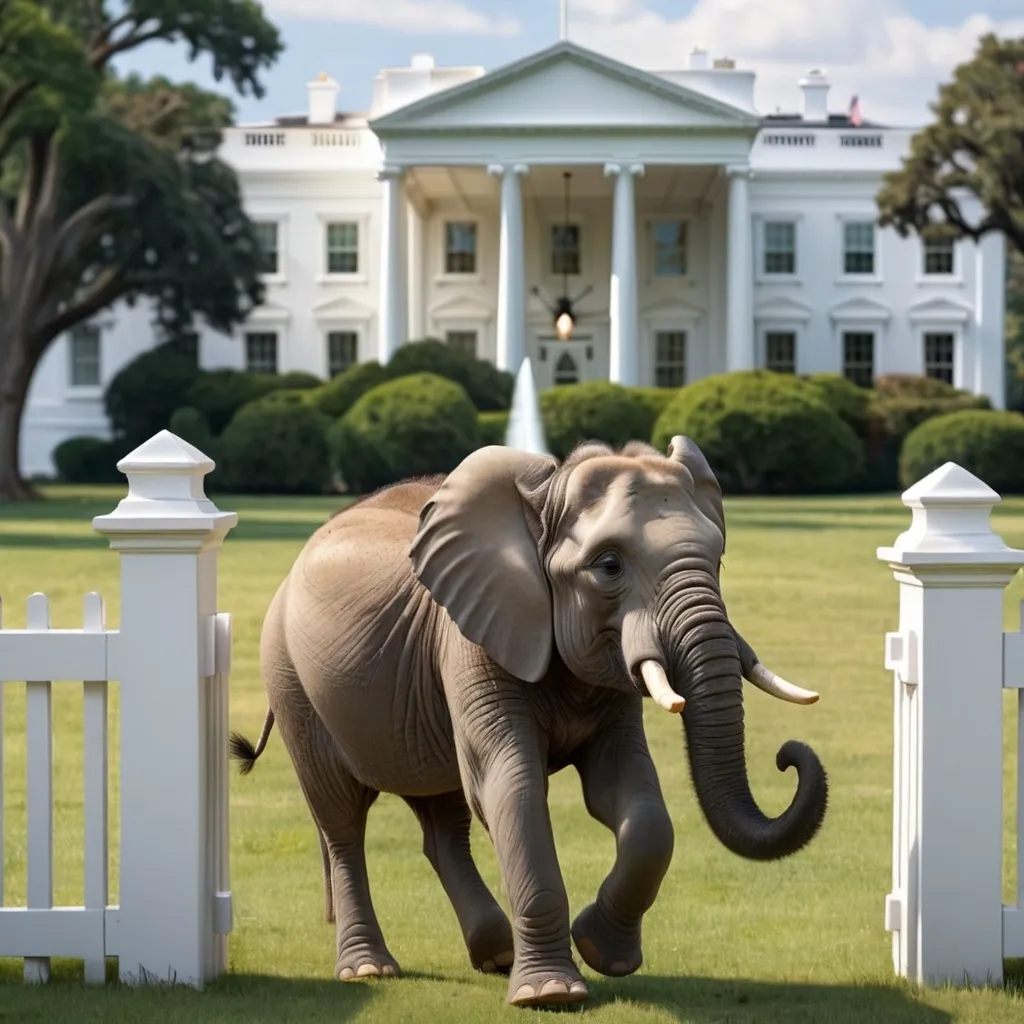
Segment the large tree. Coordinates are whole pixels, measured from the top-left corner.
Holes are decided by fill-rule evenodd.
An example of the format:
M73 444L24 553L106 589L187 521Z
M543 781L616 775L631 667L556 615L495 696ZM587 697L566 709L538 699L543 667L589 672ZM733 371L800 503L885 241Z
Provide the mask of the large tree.
M993 231L1003 233L1011 245L1024 254L1024 39L1000 39L989 33L982 37L972 59L956 67L951 81L941 86L937 101L930 106L935 119L912 138L911 150L898 171L887 174L877 198L881 226L891 225L905 238L912 230L925 237L979 238ZM964 207L967 196L980 202L981 215L971 215Z
M215 156L220 130L231 115L230 102L192 86L176 86L163 79L116 78L110 64L116 57L155 41L185 44L191 59L209 58L217 81L227 76L240 94L263 95L260 73L275 61L283 47L276 29L264 18L260 4L249 0L0 0L0 369L0 500L19 500L35 496L20 474L18 451L21 421L31 377L47 349L59 335L119 300L153 299L155 329L170 338L202 318L214 329L228 331L261 301L258 241L243 206L235 172Z

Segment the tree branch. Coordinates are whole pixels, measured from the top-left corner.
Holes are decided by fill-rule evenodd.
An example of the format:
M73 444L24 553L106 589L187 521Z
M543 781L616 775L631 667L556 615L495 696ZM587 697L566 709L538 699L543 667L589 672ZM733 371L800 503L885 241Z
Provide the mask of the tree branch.
M106 42L90 55L90 62L94 69L98 70L106 66L112 58L121 53L135 49L148 42L166 38L168 33L161 27L145 32L138 32L134 30L128 33L120 39Z
M106 268L73 300L49 318L44 318L44 322L35 324L32 332L33 349L45 350L52 340L72 327L112 304L130 289L130 284L125 277L122 266Z
M53 265L58 274L69 261L70 255L81 253L99 237L107 226L104 222L115 213L126 211L135 205L136 200L130 196L101 195L82 206L67 218L58 230L53 246Z
M38 84L34 81L24 81L11 86L0 98L0 124L4 123Z

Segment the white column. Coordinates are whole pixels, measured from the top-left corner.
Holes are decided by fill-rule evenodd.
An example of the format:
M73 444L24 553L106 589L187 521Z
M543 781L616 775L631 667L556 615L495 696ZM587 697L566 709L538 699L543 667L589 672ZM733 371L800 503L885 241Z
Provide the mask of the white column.
M885 665L894 672L894 773L892 890L885 900L885 926L893 935L893 962L896 973L918 983L1002 984L1005 918L1002 905L1004 657L1009 669L1012 655L1003 632L1004 589L1024 562L1024 552L1009 548L991 528L991 512L1000 495L962 467L948 462L903 493L903 503L912 509L912 524L889 548L878 548L877 557L890 565L900 585L899 631L886 636Z
M386 166L377 174L382 184L381 209L379 321L378 344L378 360L382 365L386 364L397 349L408 340L407 327L406 285L404 267L404 226L405 218L403 183L404 174L401 168Z
M990 396L993 408L1005 409L1005 367L1004 344L1005 318L1005 237L999 232L990 232L975 246L975 299L974 366L972 375L964 374L974 392Z
M121 560L121 611L114 675L120 682L121 722L121 846L117 931L108 931L107 955L117 955L123 983L173 980L199 988L227 962L221 935L230 930L230 894L226 891L228 730L225 694L210 697L224 671L225 624L216 613L218 549L238 515L219 511L204 493L203 478L215 464L201 452L165 429L117 463L128 478L128 494L112 513L93 519L94 530L106 536Z
M521 179L529 170L524 164L488 166L488 173L501 178L501 214L499 252L498 306L496 352L496 365L501 369L516 374L525 356L526 330L525 246Z
M635 195L634 178L644 174L643 164L627 166L607 163L604 174L615 178L613 207L612 264L610 295L610 334L609 345L610 367L609 379L613 382L629 386L638 385L638 311Z
M756 365L753 324L753 260L751 219L749 197L749 167L727 167L729 182L726 300L726 325L727 371L754 369Z
M413 203L409 203L407 222L407 270L408 292L407 305L408 309L407 318L409 339L422 339L426 334L424 296L424 252L423 248L424 226L424 218Z

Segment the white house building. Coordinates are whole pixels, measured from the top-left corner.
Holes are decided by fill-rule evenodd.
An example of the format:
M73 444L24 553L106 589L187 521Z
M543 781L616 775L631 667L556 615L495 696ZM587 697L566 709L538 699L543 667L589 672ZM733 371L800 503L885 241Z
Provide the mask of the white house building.
M513 370L529 355L539 386L603 378L627 384L678 385L717 372L757 367L796 372L837 371L861 383L891 372L929 373L1003 403L1004 242L995 234L979 244L929 245L877 228L875 198L884 171L897 168L913 133L829 112L829 81L817 70L796 83L802 95L797 112L762 115L754 107L754 74L695 48L686 68L652 74L563 41L489 73L480 67L439 68L426 54L377 75L371 109L364 114L338 113L338 84L324 74L309 83L307 112L227 130L222 154L239 172L249 213L257 221L267 255L267 301L234 336L200 333L200 364L333 375L357 360L386 359L406 340L433 335ZM23 436L24 471L48 474L53 446L70 435L106 432L101 389L123 363L155 342L147 308L119 307L54 344L33 381Z

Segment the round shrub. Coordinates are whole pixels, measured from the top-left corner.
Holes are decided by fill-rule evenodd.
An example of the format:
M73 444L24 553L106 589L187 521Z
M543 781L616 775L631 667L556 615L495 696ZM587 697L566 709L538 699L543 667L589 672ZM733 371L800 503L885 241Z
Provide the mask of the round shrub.
M875 379L873 388L876 393L891 398L906 398L933 399L950 398L967 393L956 388L951 384L936 378L924 375L904 374L887 374Z
M477 420L480 446L497 445L504 445L510 413L502 411L489 411L477 413Z
M171 416L168 427L169 430L210 457L215 458L213 451L214 440L204 416L200 411L190 406L183 406L176 410Z
M253 373L232 369L204 371L187 391L181 404L197 408L202 414L214 436L222 433L236 413L244 406L283 386L283 377L275 374Z
M406 343L394 353L386 368L388 376L392 379L416 373L432 373L460 384L465 390L474 406L480 411L506 410L510 408L514 384L514 375L499 369L489 361L478 359L435 338Z
M606 381L592 381L586 383L556 386L541 392L539 403L549 451L557 458L564 459L577 444L591 440L601 441L618 448L631 440L649 440L651 432L651 416L649 406L629 388Z
M332 420L337 419L345 414L363 394L389 379L388 372L376 360L355 364L310 392L309 398L314 407Z
M856 476L863 464L863 446L847 423L822 401L819 389L803 379L767 371L743 371L707 377L683 388L658 419L652 440L657 448L665 450L674 434L690 436L702 450L725 491L736 493L796 493L840 489Z
M184 397L201 373L192 357L166 343L142 353L121 368L109 383L104 394L104 405L114 436L123 439L128 451L141 444L166 427L174 410L186 403Z
M866 436L869 417L869 407L872 396L870 391L860 387L841 375L828 373L807 374L803 379L812 384L818 391L823 402L837 413L844 421L848 423L858 437L862 439Z
M356 493L365 493L387 484L411 477L449 472L480 445L477 411L462 386L435 374L420 373L385 382L364 394L330 430L329 439L334 462L349 490Z
M1024 493L1024 415L1014 412L974 409L949 413L932 418L913 429L904 442L899 463L900 481L903 487L908 487L950 460L974 474L995 490L1004 493Z
M633 387L629 388L630 393L646 406L650 418L648 428L643 440L649 440L655 423L660 415L676 395L680 389L672 387Z
M253 402L242 407L235 415L217 441L221 487L241 492L288 494L310 494L323 493L330 481L331 473L327 437L327 420L311 406L299 404Z
M90 436L78 436L67 439L56 446L51 454L61 481L68 483L87 484L123 483L125 478L117 468L117 463L131 448L120 441L112 441Z

